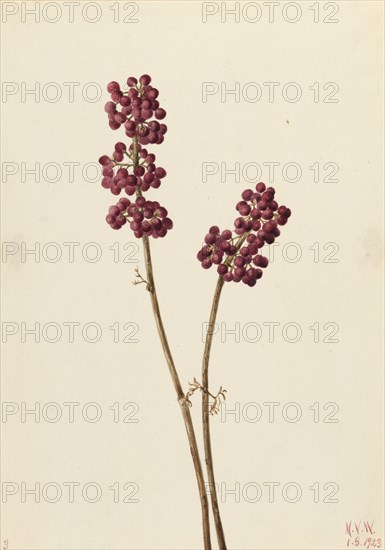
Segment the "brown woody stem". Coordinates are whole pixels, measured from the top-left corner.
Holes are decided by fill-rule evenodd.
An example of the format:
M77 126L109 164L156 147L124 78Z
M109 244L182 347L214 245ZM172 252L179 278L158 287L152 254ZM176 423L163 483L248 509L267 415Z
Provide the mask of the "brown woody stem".
M162 319L157 296L154 278L149 239L146 235L142 237L144 251L144 255L147 278L147 289L150 294L153 311L159 335L163 350L181 410L184 422L196 475L201 504L204 546L204 550L211 550L208 501L202 467L191 415L179 378L170 349ZM134 165L138 166L139 161L138 150L138 142L136 137L133 141L133 157Z
M226 545L223 527L222 525L217 497L211 446L210 428L209 419L210 421L209 406L209 393L203 390L202 395L202 414L203 432L205 455L205 459L208 477L213 512L218 542L220 550L226 550ZM204 388L208 388L209 383L208 370L213 334L220 297L224 282L223 278L219 276L215 291L210 317L203 358L202 377L202 384Z
M221 275L218 279L215 290L211 310L203 357L202 368L202 386L206 390L202 392L202 418L205 456L205 460L207 471L213 512L218 542L220 550L226 550L227 548L219 508L216 489L211 443L210 429L209 398L208 390L209 386L209 365L211 349L219 302L224 282L223 278ZM248 234L247 232L237 240L235 255L241 247ZM234 256L227 258L225 264L230 264Z

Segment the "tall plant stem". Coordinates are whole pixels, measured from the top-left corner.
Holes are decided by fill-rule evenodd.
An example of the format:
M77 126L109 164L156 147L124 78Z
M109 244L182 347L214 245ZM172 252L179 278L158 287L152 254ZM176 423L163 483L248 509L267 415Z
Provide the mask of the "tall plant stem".
M205 459L210 490L211 500L215 524L218 542L220 550L226 550L226 545L223 527L222 525L217 497L212 454L211 446L210 427L209 421L210 417L209 410L209 396L208 392L209 386L209 372L208 372L211 348L219 302L221 293L224 283L223 277L219 277L215 290L210 316L203 358L202 375L202 384L204 389L208 391L202 391L202 416Z
M220 297L224 283L223 277L219 276L215 290L211 310L203 357L202 368L202 385L204 389L202 393L202 417L205 459L210 490L211 500L218 542L220 550L226 550L227 548L219 509L216 488L213 461L211 445L209 402L209 363L215 324L216 320ZM240 237L236 245L236 254L247 237L248 233ZM225 263L229 266L234 256L227 258Z
M153 311L159 335L163 350L181 410L189 443L190 450L194 466L200 498L202 515L204 550L211 550L209 515L208 501L203 473L200 457L189 407L185 397L170 349L162 319L157 296L154 277L149 239L146 235L142 237L147 281L147 289L150 294ZM139 162L137 137L133 139L133 158L134 166L138 166Z

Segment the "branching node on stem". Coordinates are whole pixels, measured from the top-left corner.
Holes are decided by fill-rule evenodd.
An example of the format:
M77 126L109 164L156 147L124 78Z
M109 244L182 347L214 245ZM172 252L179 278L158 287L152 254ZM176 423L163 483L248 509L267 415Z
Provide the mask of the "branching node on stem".
M214 400L210 407L209 411L211 415L218 414L222 401L226 400L226 395L227 391L220 386L220 388L218 392L215 396L209 392L207 388L204 388L200 382L194 377L193 383L189 382L189 389L185 397L185 400L191 408L192 404L190 397L196 392L194 391L199 390L208 394Z
M150 292L152 291L152 288L148 281L143 278L139 272L139 270L137 266L135 269L135 279L133 282L134 285L137 285L145 282L147 290Z

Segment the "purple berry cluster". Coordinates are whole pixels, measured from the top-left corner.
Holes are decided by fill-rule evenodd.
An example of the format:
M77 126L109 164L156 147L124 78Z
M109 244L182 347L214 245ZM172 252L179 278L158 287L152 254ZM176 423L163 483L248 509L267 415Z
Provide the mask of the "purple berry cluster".
M147 200L142 194L152 188L157 189L161 186L161 181L167 174L165 169L155 165L156 155L148 152L144 145L162 143L168 126L150 118L164 119L166 112L160 107L157 98L159 94L158 90L150 85L151 79L150 75L142 75L139 80L134 77L127 78L128 92L123 92L117 82L113 81L108 84L107 89L111 96L111 101L106 103L105 110L108 114L110 128L114 130L124 124L126 135L133 141L128 148L124 142L115 143L113 154L100 157L99 162L102 166L102 187L110 190L113 195L120 195L123 189L128 196L136 195L136 200L132 202L126 198L121 198L116 205L110 206L106 220L112 229L119 229L128 222L136 237L151 236L155 238L164 237L173 226L173 222L167 216L167 210L157 202Z
M140 196L133 202L123 196L116 205L110 207L109 212L106 218L107 223L114 229L119 229L128 222L136 237L140 238L144 236L152 236L155 238L164 237L173 226L173 222L167 216L167 210L156 201L148 201L142 196Z
M102 175L103 173L102 186L106 189L110 189L111 193L115 195L119 195L123 189L128 196L134 195L138 189L142 192L146 191L151 188L159 188L161 184L161 180L167 175L165 168L155 166L156 157L138 144L137 150L139 155L139 161L138 166L134 166L134 154L133 145L131 145L128 152L124 143L119 142L115 144L115 149L111 157L104 155L100 157L99 162L102 166ZM123 160L128 161L123 164Z
M227 229L221 232L217 226L211 227L205 238L205 243L196 256L204 269L208 269L214 264L218 266L217 271L224 281L237 283L241 281L245 284L252 287L263 274L262 268L266 268L269 262L267 258L259 253L265 244L272 244L280 234L279 226L285 225L291 215L291 210L284 205L279 206L275 199L275 190L271 187L267 187L262 181L256 185L256 190L246 189L242 194L242 200L236 204L236 209L240 215L234 222L234 236L232 231Z
M167 131L167 126L158 122L166 117L166 111L160 105L157 99L159 91L150 85L151 79L150 75L142 75L138 80L134 77L127 78L128 91L123 92L117 82L113 81L108 84L107 89L111 96L111 101L106 103L104 109L108 116L110 129L117 130L123 124L125 129L126 135L131 138L138 136L140 144L144 145L151 144L158 144L162 143L164 139L164 135ZM154 116L157 120L151 120Z

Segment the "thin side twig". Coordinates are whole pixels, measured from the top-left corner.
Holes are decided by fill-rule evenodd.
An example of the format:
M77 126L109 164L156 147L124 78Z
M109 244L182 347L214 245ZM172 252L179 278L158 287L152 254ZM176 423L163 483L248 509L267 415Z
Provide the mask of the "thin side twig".
M220 388L216 395L214 395L211 393L199 383L195 377L194 378L193 383L189 382L190 387L185 397L186 402L188 403L191 408L192 404L190 398L198 390L205 392L214 400L210 407L209 411L211 415L218 414L220 407L222 401L226 400L226 395L227 391L220 386Z

